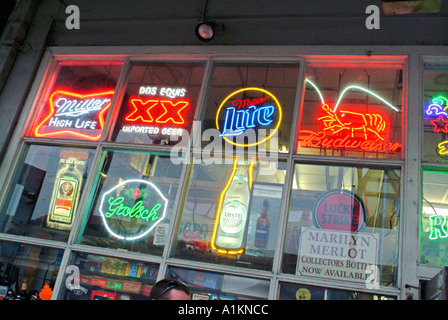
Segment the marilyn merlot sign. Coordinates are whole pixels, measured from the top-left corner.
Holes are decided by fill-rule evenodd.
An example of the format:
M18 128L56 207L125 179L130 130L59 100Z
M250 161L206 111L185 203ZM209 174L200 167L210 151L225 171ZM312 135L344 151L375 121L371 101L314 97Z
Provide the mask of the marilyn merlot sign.
M154 184L150 182L142 180L127 180L116 186L105 193L102 198L100 206L100 212L105 226L109 233L115 237L122 240L135 240L143 237L153 230L158 223L162 221L165 217L168 201Z

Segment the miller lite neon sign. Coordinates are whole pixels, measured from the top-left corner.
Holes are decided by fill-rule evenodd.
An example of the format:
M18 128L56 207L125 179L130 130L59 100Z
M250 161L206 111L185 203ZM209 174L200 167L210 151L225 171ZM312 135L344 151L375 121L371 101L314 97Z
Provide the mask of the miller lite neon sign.
M239 146L250 146L257 145L266 141L272 137L278 129L280 125L282 117L282 110L279 102L275 96L265 89L254 87L250 87L235 91L228 95L222 102L218 109L216 116L216 127L220 132L221 137L229 143ZM248 129L271 129L270 134L254 143L248 144L236 143L227 137L240 136ZM236 97L240 94L251 96L255 96L255 98L240 99Z

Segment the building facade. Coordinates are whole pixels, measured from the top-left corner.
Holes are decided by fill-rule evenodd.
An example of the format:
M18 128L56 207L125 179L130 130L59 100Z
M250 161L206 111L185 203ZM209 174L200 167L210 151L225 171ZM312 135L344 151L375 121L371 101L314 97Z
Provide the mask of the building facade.
M18 1L3 34L3 70L8 70L0 97L2 140L0 206L0 295L6 299L35 296L57 300L146 299L155 281L167 277L182 280L192 288L192 299L325 300L424 299L424 284L433 278L447 263L446 253L448 192L446 147L448 95L447 3L442 3L437 12L388 15L380 1L325 1L287 1L282 5L268 1L229 2L219 1L150 1L75 1L71 3L44 1ZM200 41L194 31L199 21L213 21L215 36L209 41Z

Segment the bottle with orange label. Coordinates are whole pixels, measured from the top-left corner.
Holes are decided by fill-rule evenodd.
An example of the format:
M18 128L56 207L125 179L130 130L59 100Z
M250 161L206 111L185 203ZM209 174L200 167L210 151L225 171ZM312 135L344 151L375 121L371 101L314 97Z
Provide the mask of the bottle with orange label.
M61 169L57 173L53 190L49 213L47 216L47 226L58 229L69 230L73 222L75 212L79 195L79 191L82 180L82 174L78 169L76 165L68 159L66 165Z

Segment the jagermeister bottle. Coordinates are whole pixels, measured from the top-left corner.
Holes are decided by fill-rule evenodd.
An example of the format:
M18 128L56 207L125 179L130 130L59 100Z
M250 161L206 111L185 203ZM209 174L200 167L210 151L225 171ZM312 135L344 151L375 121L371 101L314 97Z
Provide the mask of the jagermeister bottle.
M57 173L53 190L49 213L47 217L47 226L64 230L70 229L73 222L74 216L79 195L79 190L82 180L82 173L78 169L74 159L67 159L65 165Z
M264 199L263 204L262 210L257 220L255 235L255 244L254 242L255 247L262 248L267 248L269 237L270 224L268 211L269 213L269 201L266 199Z
M223 190L224 194L219 215L218 225L216 229L216 235L214 239L214 245L219 249L224 250L229 253L241 253L244 245L247 218L248 214L248 207L250 199L249 170L251 170L251 164L237 164L236 169L230 179L227 190Z

